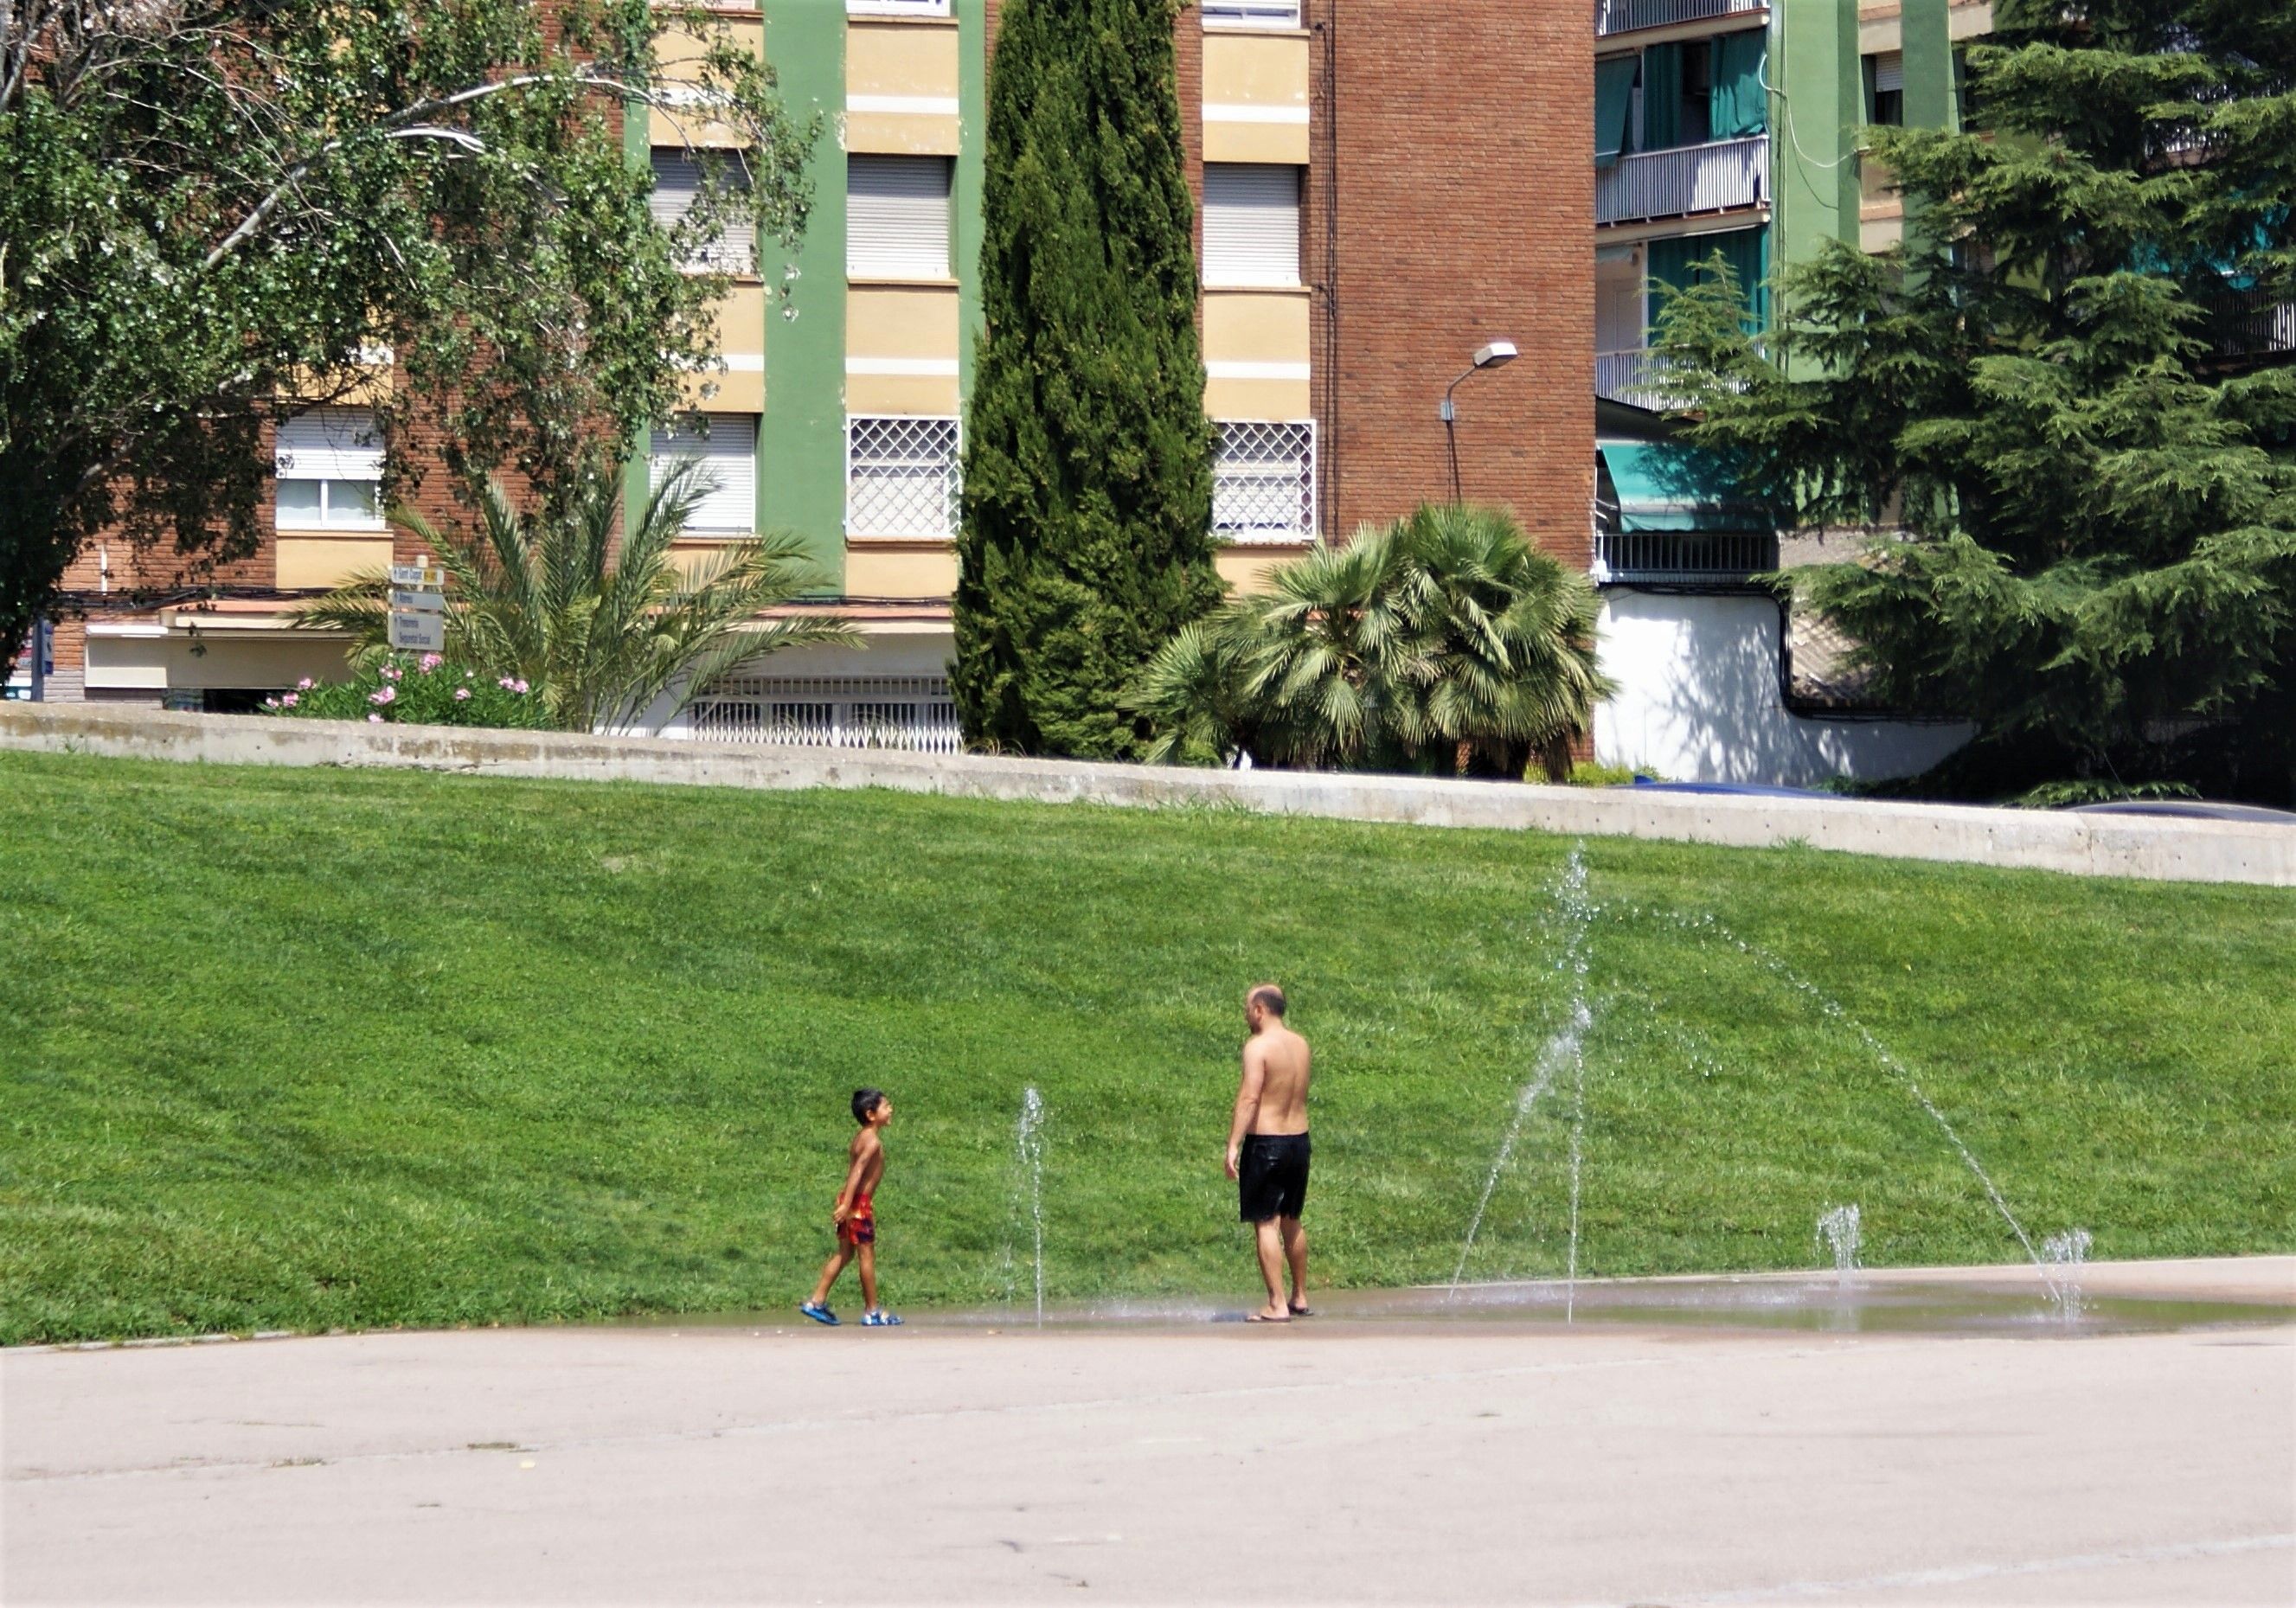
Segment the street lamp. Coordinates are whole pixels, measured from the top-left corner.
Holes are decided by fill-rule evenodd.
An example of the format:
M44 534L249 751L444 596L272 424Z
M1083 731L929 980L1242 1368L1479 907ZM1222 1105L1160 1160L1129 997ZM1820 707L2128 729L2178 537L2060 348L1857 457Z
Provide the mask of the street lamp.
M1504 365L1520 355L1514 342L1501 339L1486 344L1474 352L1471 365L1447 387L1439 414L1446 428L1453 504L1462 501L1459 464L1456 439L1456 407L1453 394L1460 384L1480 370Z

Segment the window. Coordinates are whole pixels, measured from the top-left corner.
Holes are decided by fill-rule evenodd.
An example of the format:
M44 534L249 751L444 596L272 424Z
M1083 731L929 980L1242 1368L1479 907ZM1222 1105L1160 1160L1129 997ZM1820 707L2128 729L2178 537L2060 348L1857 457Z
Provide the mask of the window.
M1297 285L1300 282L1300 169L1292 165L1208 163L1204 167L1203 278L1208 285Z
M276 526L280 529L386 529L379 498L385 456L371 413L364 408L318 407L279 423L275 443Z
M847 0L847 12L853 15L902 15L943 17L950 15L950 0Z
M682 458L695 457L702 462L701 495L687 521L686 530L698 536L742 536L756 529L756 476L757 417L750 414L710 414L702 415L708 433L654 428L649 451L649 486L658 488Z
M1866 82L1867 121L1877 126L1903 126L1904 111L1902 52L1893 52L1864 56L1863 62Z
M1206 27L1218 27L1292 29L1300 27L1300 5L1298 0L1204 0L1201 9Z
M854 154L848 158L848 273L853 278L947 279L951 274L950 219L951 160L945 157L898 157Z
M849 536L946 539L954 536L959 474L958 422L955 418L890 416L849 418L846 530Z
M734 192L728 199L737 209L747 203L748 173L736 156L701 158L677 150L656 148L652 152L653 186L649 205L655 222L666 229L677 229L693 206L705 181L714 182L721 192ZM700 271L746 275L755 272L755 232L753 220L747 217L726 217L717 238L697 242L682 261L685 267Z
M1312 539L1316 528L1314 426L1311 422L1230 422L1219 423L1215 456L1212 523L1215 535L1234 542L1288 542Z

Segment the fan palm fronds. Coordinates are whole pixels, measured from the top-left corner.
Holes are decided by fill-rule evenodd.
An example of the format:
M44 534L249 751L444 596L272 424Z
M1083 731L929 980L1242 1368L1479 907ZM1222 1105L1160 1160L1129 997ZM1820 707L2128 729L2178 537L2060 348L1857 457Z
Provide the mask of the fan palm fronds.
M476 529L442 531L412 511L395 511L393 519L434 553L448 578L447 655L459 664L532 684L558 729L628 730L652 712L672 717L737 664L791 647L858 641L849 623L828 616L761 620L761 613L801 595L822 578L795 537L776 534L719 544L696 561L674 546L709 483L700 463L685 459L663 479L615 543L620 501L611 480L594 480L566 516L537 519L523 515L496 482L480 498ZM299 609L299 627L348 633L357 661L388 651L387 574L373 570Z

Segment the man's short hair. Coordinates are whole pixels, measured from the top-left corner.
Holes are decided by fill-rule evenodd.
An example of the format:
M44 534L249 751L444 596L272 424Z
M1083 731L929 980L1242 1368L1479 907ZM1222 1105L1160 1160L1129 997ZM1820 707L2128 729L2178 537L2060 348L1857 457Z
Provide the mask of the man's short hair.
M869 1116L886 1097L882 1091L873 1087L864 1087L854 1091L851 1102L852 1113L857 1123L865 1124Z
M1274 983L1264 983L1252 988L1249 997L1250 1002L1262 1005L1280 1020L1286 1015L1287 1003L1282 989Z

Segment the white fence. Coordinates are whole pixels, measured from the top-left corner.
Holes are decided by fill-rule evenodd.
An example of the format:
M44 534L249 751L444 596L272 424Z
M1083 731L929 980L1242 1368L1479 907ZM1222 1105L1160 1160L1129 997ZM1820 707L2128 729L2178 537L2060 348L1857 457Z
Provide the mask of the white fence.
M1603 36L1725 17L1741 13L1767 12L1767 0L1597 0L1597 34Z
M1627 155L1597 173L1595 205L1597 223L1611 223L1713 212L1759 205L1765 198L1768 160L1768 135L1759 135Z
M691 736L702 741L779 743L804 747L953 754L963 751L962 735L947 680L937 677L740 678L722 682L690 707Z

